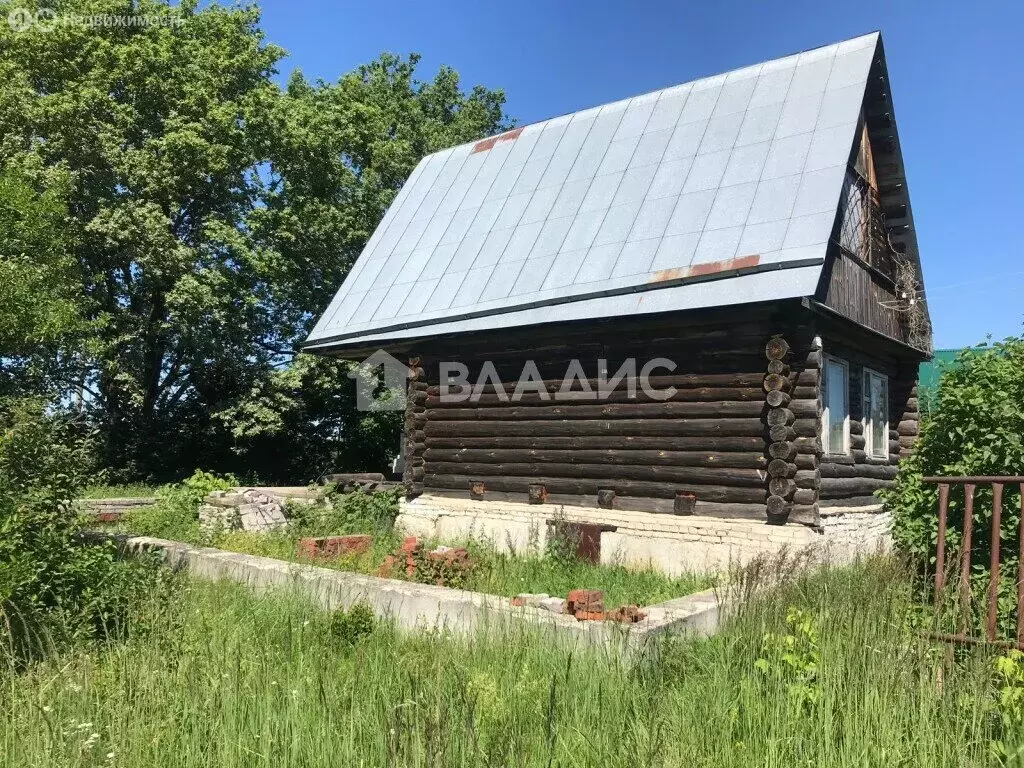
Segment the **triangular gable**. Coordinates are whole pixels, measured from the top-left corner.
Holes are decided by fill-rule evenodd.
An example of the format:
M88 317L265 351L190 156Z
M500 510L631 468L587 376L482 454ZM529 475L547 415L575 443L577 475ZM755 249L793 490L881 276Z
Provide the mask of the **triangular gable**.
M896 318L901 329L896 336L921 349L931 349L931 327L923 286L923 278L902 156L900 148L882 45L880 39L871 69L834 227L833 244L818 292L819 299L833 290L843 290L843 286L832 286L833 260L841 254L851 257L871 272L888 297L878 302Z

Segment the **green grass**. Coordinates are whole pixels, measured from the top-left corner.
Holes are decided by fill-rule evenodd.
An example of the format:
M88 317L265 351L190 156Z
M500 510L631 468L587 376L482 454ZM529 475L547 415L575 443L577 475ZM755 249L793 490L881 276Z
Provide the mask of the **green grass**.
M126 642L55 659L17 676L0 672L0 755L10 768L121 765L159 768L317 766L663 766L847 768L1020 765L1019 757L1000 762L994 753L997 738L1012 751L1024 743L1024 727L1011 708L995 709L991 652L981 649L953 655L921 638L905 572L891 560L877 559L857 567L796 574L770 595L747 602L738 616L712 640L667 642L657 660L633 668L600 651L555 647L528 632L460 639L429 632L409 635L381 627L353 647L332 635L330 616L287 594L258 598L235 586L192 583L177 599L147 605L148 622Z
M132 512L127 521L115 527L120 531L153 536L285 560L295 560L299 538L365 532L374 536L373 549L364 555L318 560L316 564L331 568L375 575L387 556L399 550L403 539L392 527L398 504L393 496L354 493L335 497L333 507L292 507L288 513L293 517L287 530L267 533L227 532L204 534L198 523L194 504L176 496L163 497L154 508ZM424 542L429 550L440 543L467 546L477 565L465 579L448 585L469 590L511 597L521 593L544 593L564 597L572 589L582 588L604 590L606 607L610 610L626 604L650 605L714 586L715 579L707 575L687 574L672 578L652 568L627 568L615 565L593 565L571 557L543 556L537 551L503 554L487 542L471 541ZM392 577L405 579L404 568L397 568Z
M512 597L521 593L544 593L564 597L570 590L580 588L603 590L606 605L609 610L627 604L647 605L682 596L713 586L716 580L709 575L687 574L672 578L653 568L628 568L617 565L595 565L577 559L526 553L516 554L502 553L482 542L454 542L468 547L477 566L459 587L468 590ZM260 534L236 532L220 536L214 545L222 549L294 561L298 537L293 534ZM316 564L326 567L375 575L386 557L400 547L402 538L394 533L376 531L372 550L364 555L318 560ZM404 578L400 568L393 577Z

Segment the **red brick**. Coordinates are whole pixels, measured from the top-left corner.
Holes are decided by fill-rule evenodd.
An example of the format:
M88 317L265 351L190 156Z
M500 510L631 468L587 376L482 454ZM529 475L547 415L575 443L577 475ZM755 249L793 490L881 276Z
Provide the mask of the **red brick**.
M305 538L300 541L298 547L298 556L313 559L319 557L335 557L343 555L358 554L368 551L372 545L372 537L368 535L348 535L344 536L322 537Z
M575 618L579 621L604 621L607 616L606 612L602 610L580 610L575 613Z
M567 601L575 603L585 603L602 601L604 597L602 590L576 589L569 592L567 596Z
M388 555L378 569L377 576L384 578L391 578L394 574L395 567L397 563L397 558L393 555Z
M515 607L522 607L526 605L526 600L522 597L512 597L511 600L511 605Z
M638 605L625 605L608 614L608 620L626 623L634 623L646 618L646 614L641 611Z
M411 555L416 554L420 550L422 546L418 539L414 536L410 536L404 540L400 550L404 554Z
M604 610L603 599L603 592L599 590L577 589L569 592L567 599L567 612L575 614L577 610L584 610L592 612Z
M305 538L298 541L297 556L301 559L312 559L316 557L318 553L317 539L312 538Z

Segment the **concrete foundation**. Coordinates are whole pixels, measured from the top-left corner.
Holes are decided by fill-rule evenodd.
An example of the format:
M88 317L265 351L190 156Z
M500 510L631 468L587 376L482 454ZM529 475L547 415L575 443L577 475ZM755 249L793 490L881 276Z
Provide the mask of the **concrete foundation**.
M443 540L479 539L503 551L543 550L548 532L548 520L598 524L612 529L600 534L600 561L634 567L652 566L671 575L693 572L725 571L731 566L743 566L757 555L774 553L784 548L821 550L833 562L846 562L859 555L889 549L891 517L879 507L833 508L823 512L823 524L816 529L796 524L779 526L751 520L733 520L696 516L682 516L546 504L538 505L497 501L481 501L425 495L403 502L395 525L412 535Z
M408 630L444 629L460 636L486 631L504 632L527 629L541 632L550 639L588 646L603 646L628 656L653 648L650 642L657 634L670 631L706 636L716 632L723 609L714 589L642 608L647 617L633 624L598 621L577 621L573 616L556 614L536 606L512 606L509 598L431 585L387 579L147 537L116 537L123 552L134 553L160 551L170 566L186 569L195 577L213 580L226 579L242 583L257 591L293 589L328 610L346 608L359 601L370 603L376 614Z
M96 522L105 523L119 522L126 514L136 510L152 507L158 500L154 497L125 497L121 498L87 499L78 501L78 506L82 513L92 517Z

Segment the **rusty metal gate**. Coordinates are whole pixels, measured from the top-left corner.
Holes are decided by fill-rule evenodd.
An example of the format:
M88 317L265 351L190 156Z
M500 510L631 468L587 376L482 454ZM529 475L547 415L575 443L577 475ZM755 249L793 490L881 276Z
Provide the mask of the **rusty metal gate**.
M952 634L934 633L935 638L949 642L969 644L989 644L1024 649L1024 544L1024 476L940 476L922 478L923 483L938 484L939 510L935 581L935 610L940 611L946 585L946 567L947 527L951 486L964 486L963 537L959 563L958 588L966 604L970 604L970 576L975 497L978 485L991 485L993 501L985 637L970 636L965 622L959 632ZM1006 485L1017 485L1021 491L1021 523L1018 530L1019 543L1016 604L1017 608L1016 641L999 641L996 635L997 624L1001 531L1004 489Z

